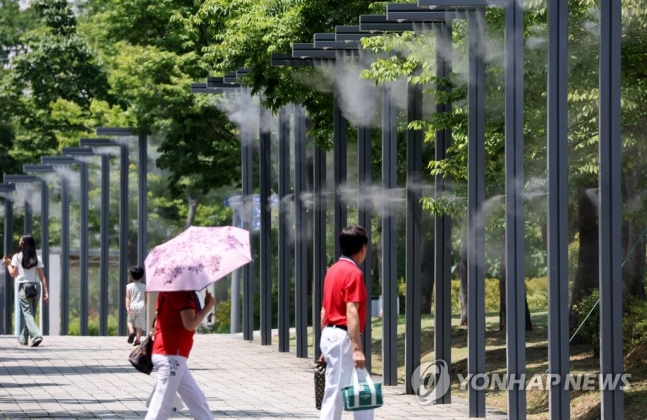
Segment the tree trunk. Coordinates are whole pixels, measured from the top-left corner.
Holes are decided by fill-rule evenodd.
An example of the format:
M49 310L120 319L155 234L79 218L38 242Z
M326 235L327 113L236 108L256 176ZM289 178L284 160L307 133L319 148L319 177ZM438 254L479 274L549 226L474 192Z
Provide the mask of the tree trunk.
M573 283L570 303L571 309L570 323L573 328L578 322L572 309L574 305L590 294L592 290L598 287L599 283L599 238L598 234L599 230L598 225L598 198L597 191L593 185L592 187L582 187L578 189L578 209L577 218L579 237L579 248L577 270Z
M421 314L430 315L432 310L432 299L434 283L434 277L435 257L434 253L435 249L433 238L423 240L422 247L421 283L421 293L420 302Z
M499 289L500 295L500 319L499 326L501 331L505 330L506 326L507 305L506 302L506 285L507 273L505 265L506 261L505 234L504 230L501 252L500 263ZM531 317L527 297L527 291L525 291L525 331L531 331L533 330Z
M458 270L460 278L460 293L459 298L461 310L460 323L461 326L467 326L468 297L467 278L467 238L464 238L461 252L460 257L458 263Z
M525 293L525 331L533 331L532 321L530 313L529 308L527 297L527 290Z
M197 209L198 205L199 206L202 195L198 192L194 197L189 188L185 188L185 194L187 201L188 205L188 209L187 220L185 226L185 230L192 226L194 222Z
M645 263L645 255L646 251L645 238L641 237L645 225L633 217L623 221L623 233L622 237L623 261L626 261L622 270L623 282L623 295L625 300L630 297L634 297L642 300L646 299L644 287ZM636 169L627 169L623 174L623 203L630 211L634 211L632 203L636 198Z

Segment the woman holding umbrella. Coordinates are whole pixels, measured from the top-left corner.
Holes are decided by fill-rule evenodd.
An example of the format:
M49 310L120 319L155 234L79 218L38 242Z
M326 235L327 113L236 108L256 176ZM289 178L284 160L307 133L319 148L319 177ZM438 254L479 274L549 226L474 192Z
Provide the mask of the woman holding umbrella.
M193 344L193 338L195 330L215 305L215 298L207 291L204 306L200 309L200 303L196 291L159 292L157 303L157 310L156 327L153 344L153 355L152 360L158 372L157 381L146 418L146 420L166 420L171 416L176 392L180 395L196 420L213 419L204 394L199 388L187 366L187 360Z
M201 290L251 261L251 251L248 231L232 227L192 227L164 244L156 246L146 257L145 264L148 277L146 288L147 292L159 292L157 303L157 324L154 337L152 362L158 368L158 377L146 420L168 419L173 408L175 392L178 392L197 420L213 419L204 395L198 387L187 367L187 361L193 342L194 332L215 305L215 298L207 292L203 309L195 291Z

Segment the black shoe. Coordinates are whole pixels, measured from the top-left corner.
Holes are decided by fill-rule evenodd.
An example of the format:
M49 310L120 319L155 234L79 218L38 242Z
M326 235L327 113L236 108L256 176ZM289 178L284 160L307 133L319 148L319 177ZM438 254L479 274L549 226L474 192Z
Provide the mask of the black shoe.
M127 342L130 344L134 342L133 341L136 335L137 334L133 333L129 335L128 338Z
M36 337L32 342L31 347L35 347L39 346L39 345L43 340L43 338L41 337Z
M140 341L135 341L134 344L134 346L139 346L141 344Z

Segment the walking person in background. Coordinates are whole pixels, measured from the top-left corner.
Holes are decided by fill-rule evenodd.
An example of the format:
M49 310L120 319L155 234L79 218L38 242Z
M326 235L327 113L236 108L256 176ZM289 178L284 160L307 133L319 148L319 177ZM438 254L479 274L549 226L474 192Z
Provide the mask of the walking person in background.
M139 266L133 266L130 270L131 283L127 285L125 302L129 317L128 323L129 333L127 343L134 343L135 347L140 344L141 337L145 328L146 318L146 304L147 300L145 284L142 281L144 274L144 269Z
M44 304L47 304L49 299L47 283L43 270L44 266L40 258L37 254L34 238L30 235L25 235L20 238L19 245L19 251L10 258L4 255L3 262L8 268L10 275L15 278L18 285L18 291L21 309L24 319L21 332L17 339L20 344L26 346L30 337L32 341L30 346L34 347L39 346L43 339L41 332L35 321L35 316L40 298L39 282L42 286L43 298Z
M153 354L152 361L157 370L157 380L147 415L145 420L165 420L169 418L172 412L176 391L191 411L194 420L214 420L203 392L199 388L187 366L187 360L193 345L194 332L215 305L215 298L208 292L206 293L204 307L200 308L200 301L195 291L176 291L174 292L160 292L157 301L157 315L153 346Z
M359 226L352 226L343 229L339 235L339 242L342 255L339 260L328 269L325 279L321 313L322 331L320 343L321 357L326 362L325 387L321 410L321 420L341 420L343 408L341 389L350 384L353 369L365 369L365 359L360 338L366 324L366 311L367 293L364 282L364 277L359 265L363 263L367 251L368 235L365 229ZM354 419L373 420L374 410L354 411Z

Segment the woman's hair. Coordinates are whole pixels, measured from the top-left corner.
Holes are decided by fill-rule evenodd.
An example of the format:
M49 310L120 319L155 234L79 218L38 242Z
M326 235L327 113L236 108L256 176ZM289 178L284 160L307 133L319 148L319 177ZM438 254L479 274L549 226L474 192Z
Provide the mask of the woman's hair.
M366 230L360 226L351 226L343 229L342 230L339 235L339 244L342 255L350 257L356 254L362 250L362 247L368 243L368 235Z
M22 241L22 246L19 248L22 253L22 267L25 269L29 269L38 266L38 257L36 252L36 248L34 238L30 235L25 235L21 237Z
M144 274L144 269L140 266L134 266L130 269L130 273L131 277L135 280L139 280L143 278Z

